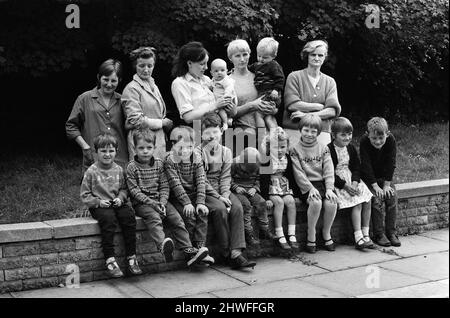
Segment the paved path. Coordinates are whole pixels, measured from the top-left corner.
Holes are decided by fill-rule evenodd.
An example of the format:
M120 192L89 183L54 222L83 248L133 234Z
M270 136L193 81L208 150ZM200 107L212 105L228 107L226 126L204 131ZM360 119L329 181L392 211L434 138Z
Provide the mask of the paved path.
M363 298L382 297L449 297L449 228L400 238L403 246L396 248L381 248L373 250L358 251L351 246L338 246L334 253L320 250L314 255L300 253L297 259L293 260L278 258L257 258L257 265L254 270L234 271L222 266L216 266L199 271L181 270L128 278L93 282L81 284L79 288L52 288L0 294L0 298L8 297L21 298L49 298L68 297L72 298L115 297L123 298L132 297L159 298L164 297L173 298L177 297L230 298L324 297L359 297Z

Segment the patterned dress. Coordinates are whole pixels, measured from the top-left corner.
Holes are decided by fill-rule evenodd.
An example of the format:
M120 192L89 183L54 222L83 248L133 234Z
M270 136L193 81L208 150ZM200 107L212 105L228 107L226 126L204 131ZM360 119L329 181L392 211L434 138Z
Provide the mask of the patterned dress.
M278 195L282 196L287 195L293 195L293 191L290 188L288 179L283 175L287 167L288 161L285 155L281 160L276 157L272 156L271 159L273 167L273 174L271 175L269 189L269 195Z
M350 208L364 202L368 202L372 198L372 194L363 181L360 181L358 185L359 195L352 196L345 190L336 188L336 192L338 201L338 209ZM346 184L351 185L352 182L351 177L351 172L349 168L349 163L350 157L346 147L341 147L335 146L338 162L334 173L342 179L345 180Z

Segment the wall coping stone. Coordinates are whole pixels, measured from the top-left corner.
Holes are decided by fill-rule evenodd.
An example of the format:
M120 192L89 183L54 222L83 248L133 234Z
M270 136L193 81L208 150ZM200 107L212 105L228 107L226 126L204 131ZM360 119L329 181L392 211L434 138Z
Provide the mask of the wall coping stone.
M100 230L97 221L90 217L79 218L52 220L40 222L5 224L0 224L0 244L4 243L32 241L51 239L56 239L85 236L100 235ZM435 180L407 183L396 185L398 198L401 199L449 193L449 179L440 179ZM136 219L137 224L136 229L143 230L146 228L142 218L137 216ZM120 228L116 230L120 233Z

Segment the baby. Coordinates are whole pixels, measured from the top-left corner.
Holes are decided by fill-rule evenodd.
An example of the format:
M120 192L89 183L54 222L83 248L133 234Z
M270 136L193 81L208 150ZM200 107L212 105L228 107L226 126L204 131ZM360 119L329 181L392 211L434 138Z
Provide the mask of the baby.
M214 59L211 64L212 86L212 90L216 99L222 98L228 96L232 96L232 102L235 108L237 103L237 99L236 94L234 89L234 85L235 81L227 75L227 66L226 62L222 59ZM224 132L228 127L228 126L232 124L232 120L226 110L222 108L218 110L218 114L222 120L222 128Z
M258 92L259 97L264 96L262 99L275 102L278 107L281 101L281 93L284 87L284 82L285 78L282 68L275 59L277 55L279 42L269 36L260 40L257 46L257 54L258 62L249 66L249 70L254 73L255 73L254 84ZM275 128L278 126L275 117L272 115L264 115L258 112L255 112L257 127Z

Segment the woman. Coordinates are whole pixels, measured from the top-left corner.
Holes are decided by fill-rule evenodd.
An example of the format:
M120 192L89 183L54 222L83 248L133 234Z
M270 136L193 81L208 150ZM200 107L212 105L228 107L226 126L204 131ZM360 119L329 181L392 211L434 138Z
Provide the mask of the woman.
M203 115L223 108L230 112L232 118L234 108L230 96L216 100L210 88L211 79L203 74L208 68L207 64L209 59L209 55L207 51L200 42L189 42L181 47L175 59L172 71L172 75L176 77L172 83L171 90L181 117L187 124L192 124L194 120L200 120Z
M317 141L326 145L331 142L330 127L332 119L340 115L341 109L338 99L336 84L334 79L320 71L328 52L328 43L319 39L306 43L301 53L302 59L307 61L307 67L302 70L291 72L287 78L284 93L284 97L285 109L283 119L283 126L290 137L291 144L296 145L300 138L300 134L297 128L299 120L307 113L316 113L322 120L322 131Z
M130 161L134 158L135 153L132 135L134 131L139 128L149 128L154 131L156 135L156 139L154 156L163 159L166 153L166 135L164 130L170 131L173 124L171 120L166 117L166 106L159 90L152 76L153 71L156 59L154 48L146 47L140 47L129 54L136 72L131 82L125 88L122 94L122 101L126 117L125 127L128 131L128 146Z
M247 146L258 148L256 137L257 132L254 112L257 110L265 114L275 114L277 110L274 102L267 101L263 101L262 97L258 98L258 93L254 84L254 80L255 74L249 71L248 66L251 50L246 40L239 39L230 42L227 48L227 53L228 57L234 66L232 73L230 76L235 82L235 89L238 100L234 122L236 141L234 149L235 154L239 153ZM248 143L244 143L244 138L246 135L251 138Z
M115 91L121 79L122 70L120 61L109 59L101 64L98 70L96 87L80 95L76 100L66 124L66 134L69 139L75 140L82 150L83 154L82 173L84 173L90 165L94 163L95 151L94 152L93 140L97 135L108 132L115 136L118 141L118 152L115 161L124 168L128 161L128 154L127 150L124 126L124 117L120 102L121 96Z

